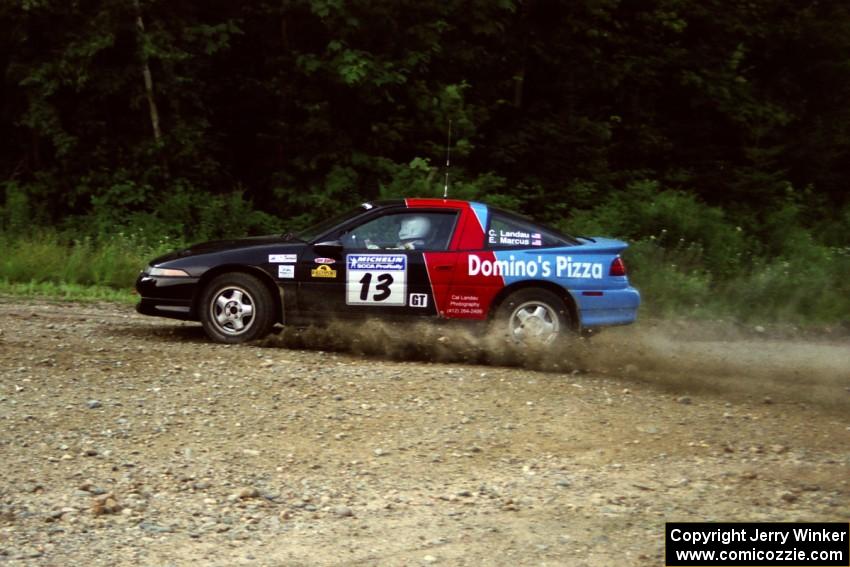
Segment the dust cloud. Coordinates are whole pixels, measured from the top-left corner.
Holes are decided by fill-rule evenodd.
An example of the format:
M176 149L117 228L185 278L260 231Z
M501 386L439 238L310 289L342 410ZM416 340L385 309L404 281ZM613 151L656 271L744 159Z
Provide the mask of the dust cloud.
M815 340L800 338L771 338L731 332L725 337L718 337L714 329L700 333L700 323L689 323L687 329L662 323L652 328L633 327L613 330L598 336L589 352L588 366L604 372L618 373L631 380L648 383L672 392L717 393L734 400L745 397L769 403L773 401L796 401L845 411L850 409L850 340Z
M843 411L850 409L850 340L808 340L800 338L773 339L732 331L724 333L698 322L672 324L657 322L607 330L589 340L574 338L552 346L535 348L510 344L502 337L482 332L480 327L426 323L408 324L369 321L361 323L334 322L322 327L287 331L264 341L263 346L344 352L355 355L395 360L497 365L571 375L604 375L627 383L644 384L674 394L713 394L736 400L746 399L767 403L792 401Z

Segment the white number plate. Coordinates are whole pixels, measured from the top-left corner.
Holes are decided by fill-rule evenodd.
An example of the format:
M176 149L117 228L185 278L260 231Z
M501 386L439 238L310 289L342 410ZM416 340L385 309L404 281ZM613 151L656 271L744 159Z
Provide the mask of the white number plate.
M406 281L407 269L407 257L402 254L353 254L346 257L347 274L346 283L346 304L351 305L368 305L405 306L407 293Z

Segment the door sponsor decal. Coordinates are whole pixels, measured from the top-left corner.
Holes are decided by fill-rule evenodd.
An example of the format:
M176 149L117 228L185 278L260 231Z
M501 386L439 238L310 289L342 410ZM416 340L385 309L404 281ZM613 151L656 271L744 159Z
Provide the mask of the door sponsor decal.
M332 258L318 257L314 259L314 262L318 264L323 264L328 265L333 264L337 261L336 260Z
M347 273L346 284L346 305L357 305L405 306L407 293L406 279L407 271L407 256L400 254L353 254L346 256Z
M296 276L294 274L295 266L293 265L278 265L278 279L292 279Z
M336 278L338 272L327 265L321 265L316 268L311 270L311 274L313 278Z
M481 305L481 301L479 295L465 294L452 294L449 299L448 307L445 315L455 317L479 317L483 315L483 309Z
M428 304L428 295L419 293L411 293L409 297L409 303L410 307L427 308Z
M549 259L544 259L540 256L530 259L516 258L512 254L506 259L487 260L474 255L469 255L468 260L468 275L473 276L480 275L489 276L526 277L547 277L589 279L603 279L603 264L596 262L581 262L575 261L569 256L557 256L554 263Z
M297 254L270 254L268 257L268 263L293 263L297 262Z

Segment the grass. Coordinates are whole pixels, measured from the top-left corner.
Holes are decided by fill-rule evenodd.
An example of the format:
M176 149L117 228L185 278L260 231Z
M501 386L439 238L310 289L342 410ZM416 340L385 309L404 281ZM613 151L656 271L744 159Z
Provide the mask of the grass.
M744 256L739 269L734 273L722 276L707 268L699 256L695 256L691 247L662 247L650 241L637 241L625 255L631 271L630 280L641 291L643 300L642 310L656 317L683 316L699 318L729 318L743 322L781 322L801 325L843 323L850 321L850 254L848 250L814 245L795 254L770 258L754 254Z
M0 294L18 297L26 296L41 297L70 301L111 301L131 304L137 300L132 294L133 285L141 269L154 257L171 247L173 243L162 242L155 246L143 245L120 233L106 240L98 241L90 238L74 239L64 238L54 231L45 230L30 235L18 237L0 234L0 245L4 252L0 259Z
M5 252L0 264L0 278L17 283L62 283L100 286L116 288L130 287L141 269L151 259L152 251L144 249L126 238L119 236L104 242L96 242L90 239L63 241L55 234L46 233L34 236L15 239L6 237L0 238L0 242Z
M138 301L138 296L133 295L130 289L122 290L104 286L46 282L11 282L4 278L0 283L0 302L3 296L26 297L33 297L46 298L63 301L86 302L106 301L119 303L132 304Z

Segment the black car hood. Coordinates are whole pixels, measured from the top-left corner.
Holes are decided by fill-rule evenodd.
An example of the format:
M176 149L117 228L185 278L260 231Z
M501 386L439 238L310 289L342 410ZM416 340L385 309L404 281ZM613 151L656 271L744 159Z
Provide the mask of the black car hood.
M285 240L281 235L267 235L262 236L234 239L210 241L196 244L189 247L186 251L192 254L197 254L222 251L230 249L264 245L271 244L294 244L297 242L290 240Z
M299 248L305 244L297 240L286 239L283 235L268 235L263 236L211 241L194 244L188 248L172 252L156 258L150 264L155 265L174 260L193 256L267 245L279 245L288 248Z

